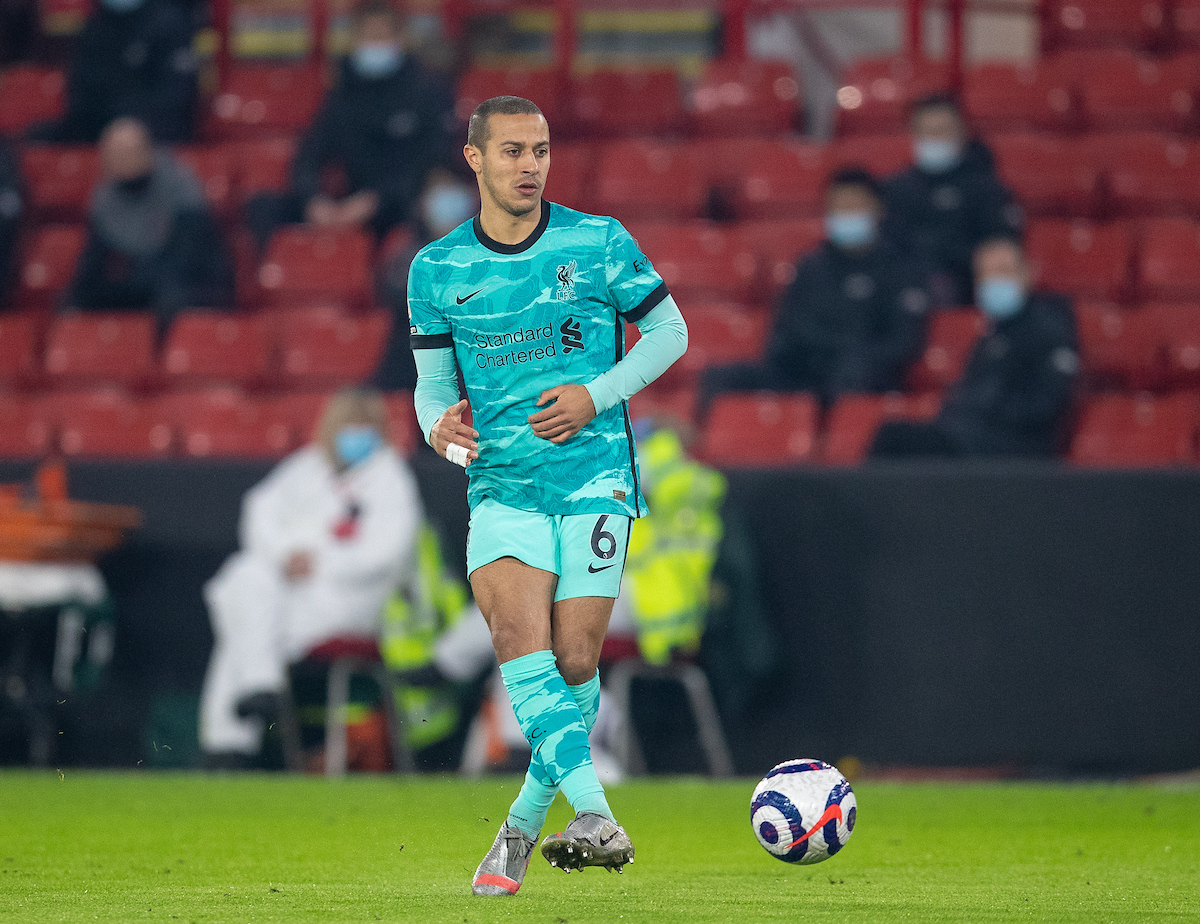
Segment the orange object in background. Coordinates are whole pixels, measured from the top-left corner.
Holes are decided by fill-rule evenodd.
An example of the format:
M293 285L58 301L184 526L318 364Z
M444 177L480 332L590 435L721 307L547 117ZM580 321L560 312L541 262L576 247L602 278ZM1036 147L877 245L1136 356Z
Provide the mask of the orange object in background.
M36 497L25 496L18 486L0 486L0 561L21 562L89 562L119 545L128 531L142 525L142 512L134 507L69 500L66 466L62 460L50 460L40 465L34 477Z

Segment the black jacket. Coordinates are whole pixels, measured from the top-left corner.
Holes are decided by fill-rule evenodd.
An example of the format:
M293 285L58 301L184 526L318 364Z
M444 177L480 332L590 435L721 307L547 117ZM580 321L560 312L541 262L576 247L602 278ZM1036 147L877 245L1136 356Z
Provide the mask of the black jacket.
M885 233L914 257L926 263L939 279L933 286L934 302L940 306L969 304L973 301L972 282L972 254L982 240L999 235L1019 235L1023 224L1022 215L1010 192L997 177L990 151L978 141L968 143L963 159L957 166L943 174L929 174L914 166L890 179L885 185L886 220Z
M813 388L829 400L844 392L884 391L902 388L905 368L922 347L929 301L920 271L890 243L883 240L864 253L852 253L826 242L799 261L795 279L782 294L767 348L767 364L773 371L803 387Z
M1077 333L1070 303L1065 297L1047 293L1032 293L1018 315L998 323L975 344L962 379L949 391L937 424L967 455L1055 455L1062 419L1069 408L1079 363Z
M350 193L371 189L380 195L380 224L386 227L406 219L431 167L448 160L455 105L450 87L424 69L410 54L396 73L381 79L364 79L344 60L339 80L327 95L320 110L299 146L292 170L293 191L306 201L321 193L323 168L336 164L344 170Z
M24 201L19 171L16 160L9 149L0 142L0 305L4 305L13 282L14 260L20 221L24 210Z
M132 116L145 123L155 139L164 142L187 141L193 133L198 91L197 66L192 47L194 31L191 15L173 0L148 0L140 7L127 13L115 13L102 6L89 18L80 37L69 71L67 113L64 121L50 131L46 140L89 143L96 141L104 127L116 117Z

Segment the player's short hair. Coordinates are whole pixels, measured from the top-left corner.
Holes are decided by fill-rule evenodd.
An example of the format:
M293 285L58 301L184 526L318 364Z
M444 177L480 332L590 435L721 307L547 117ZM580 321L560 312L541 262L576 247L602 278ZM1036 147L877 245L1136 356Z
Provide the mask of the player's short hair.
M881 185L872 174L862 167L846 167L837 170L829 176L826 185L826 194L839 187L852 187L864 190L877 200L882 201L883 195Z
M542 115L540 108L530 100L515 96L498 96L483 101L475 109L469 119L467 141L469 145L482 148L490 138L489 118L494 115Z
M965 121L961 105L957 97L952 94L943 92L934 92L921 97L912 103L909 111L910 119L928 111L939 109L947 109L953 112L960 121Z

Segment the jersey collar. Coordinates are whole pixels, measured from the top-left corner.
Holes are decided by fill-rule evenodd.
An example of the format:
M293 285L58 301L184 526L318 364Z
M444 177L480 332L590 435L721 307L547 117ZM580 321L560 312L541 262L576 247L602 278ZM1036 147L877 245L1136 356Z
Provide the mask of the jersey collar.
M541 217L535 230L524 240L516 244L504 244L493 239L485 233L482 227L478 213L473 220L473 227L476 238L480 244L495 252L503 254L516 254L523 253L534 245L540 238L546 229L550 219L550 203L543 198L541 205Z

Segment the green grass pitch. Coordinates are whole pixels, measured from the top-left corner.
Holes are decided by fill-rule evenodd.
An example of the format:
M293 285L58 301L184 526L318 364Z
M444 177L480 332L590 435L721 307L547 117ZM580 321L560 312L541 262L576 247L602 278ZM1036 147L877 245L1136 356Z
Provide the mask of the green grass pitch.
M231 776L0 772L0 922L364 922L543 922L547 924L760 921L849 922L1200 922L1200 788L1125 785L963 784L858 784L859 825L844 851L820 865L790 868L759 848L748 824L748 801L755 781L711 782L684 777L632 782L610 788L610 803L635 840L637 860L621 877L598 869L565 875L536 856L521 892L513 898L477 899L469 894L469 878L493 837L519 780L379 777L339 781L262 775ZM569 820L569 808L559 799L548 822L556 831Z

